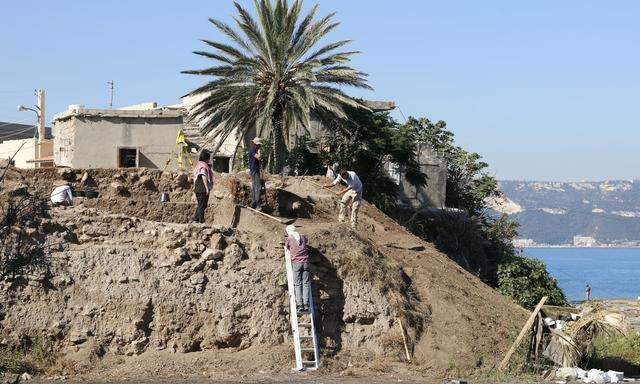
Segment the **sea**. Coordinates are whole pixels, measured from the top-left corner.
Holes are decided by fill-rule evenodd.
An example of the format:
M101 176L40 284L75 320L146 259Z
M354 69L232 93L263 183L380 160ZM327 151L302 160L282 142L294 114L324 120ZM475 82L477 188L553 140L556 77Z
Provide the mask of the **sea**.
M550 274L557 279L559 285L564 291L569 301L580 301L585 299L585 285L591 285L591 299L640 299L640 248L525 248L524 252L527 257L541 259L545 263Z

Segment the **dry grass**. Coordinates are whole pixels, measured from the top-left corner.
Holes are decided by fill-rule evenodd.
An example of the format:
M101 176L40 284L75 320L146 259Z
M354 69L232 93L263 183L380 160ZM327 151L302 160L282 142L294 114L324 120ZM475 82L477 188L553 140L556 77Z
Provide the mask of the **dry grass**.
M599 311L590 313L579 319L572 328L572 337L579 342L590 342L597 337L602 336L609 336L624 335L626 332L626 320L624 314L617 312L602 310Z

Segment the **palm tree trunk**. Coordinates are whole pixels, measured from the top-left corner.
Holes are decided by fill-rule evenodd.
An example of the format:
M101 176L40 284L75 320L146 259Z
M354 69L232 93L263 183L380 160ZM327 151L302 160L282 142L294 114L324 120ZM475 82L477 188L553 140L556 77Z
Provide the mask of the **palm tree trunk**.
M272 116L273 136L273 172L277 174L282 172L285 164L286 148L284 137L283 120L283 108L281 105L277 105Z

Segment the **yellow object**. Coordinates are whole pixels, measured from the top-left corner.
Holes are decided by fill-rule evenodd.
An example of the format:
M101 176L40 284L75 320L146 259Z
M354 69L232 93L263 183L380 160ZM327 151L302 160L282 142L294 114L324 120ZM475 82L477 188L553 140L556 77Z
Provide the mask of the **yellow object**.
M185 139L182 129L181 128L178 132L177 138L171 153L162 170L165 171L175 156L178 164L179 169L184 169L184 162L183 157L187 156L186 157L190 166L193 167L193 162L191 158L190 153L189 146Z

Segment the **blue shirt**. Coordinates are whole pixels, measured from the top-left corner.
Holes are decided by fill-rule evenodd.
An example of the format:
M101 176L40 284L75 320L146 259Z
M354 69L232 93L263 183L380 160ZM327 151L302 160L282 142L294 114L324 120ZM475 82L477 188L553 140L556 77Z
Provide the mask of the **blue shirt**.
M260 161L255 158L256 152L257 154L257 149L254 147L249 147L248 152L248 160L250 173L259 173L260 171Z

